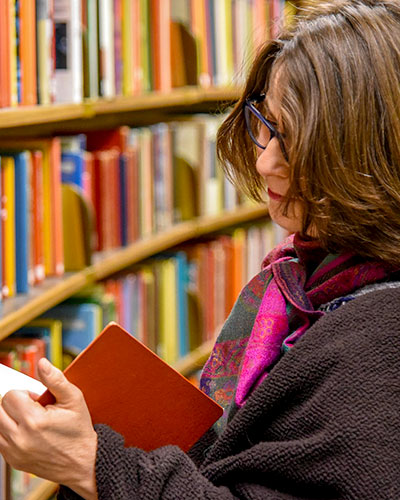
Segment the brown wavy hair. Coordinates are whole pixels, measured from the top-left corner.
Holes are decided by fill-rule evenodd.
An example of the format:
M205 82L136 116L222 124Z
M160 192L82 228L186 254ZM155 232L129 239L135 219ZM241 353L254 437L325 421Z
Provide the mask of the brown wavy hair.
M287 211L291 199L301 199L304 207L302 227L304 235L312 227L324 248L335 253L351 250L366 258L383 260L400 265L400 4L397 0L377 2L373 0L337 0L325 2L315 8L312 3L303 13L291 32L285 33L263 47L254 61L242 96L219 130L217 138L217 152L226 174L240 189L255 200L263 200L264 184L255 167L256 150L247 133L243 113L243 101L251 95L267 92L272 81L276 79L274 88L278 88L280 120L284 133L290 168L290 187L283 203L283 209Z

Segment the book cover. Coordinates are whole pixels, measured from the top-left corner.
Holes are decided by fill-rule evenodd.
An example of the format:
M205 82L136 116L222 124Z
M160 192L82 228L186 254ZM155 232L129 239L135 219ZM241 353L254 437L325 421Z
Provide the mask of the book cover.
M83 190L84 162L84 151L77 152L67 151L63 149L61 156L61 179L62 183L67 184L73 184L79 188Z
M9 26L10 44L10 67L11 89L11 106L18 106L18 65L19 57L18 50L17 33L19 36L19 29L17 30L17 23L18 19L16 15L17 7L17 0L8 0L8 4L10 9L10 22Z
M122 126L115 129L111 129L88 131L86 135L87 141L86 147L89 152L104 150L117 149L120 153L126 150L129 133L129 127L125 126Z
M29 152L25 151L14 155L15 177L15 229L16 289L16 293L28 293L29 289L29 282L28 277L30 248L29 233L29 198L28 183L30 163L29 162L30 156Z
M152 50L151 41L152 43L150 24L150 0L140 0L140 21L139 25L140 35L140 56L142 75L142 91L146 91L153 90L152 57Z
M53 100L53 89L54 69L55 63L53 55L54 22L53 15L53 9L52 0L37 0L36 5L37 58L38 90L38 103L43 104L50 104Z
M15 173L14 158L9 156L3 156L1 159L1 183L2 187L1 208L2 232L2 276L3 280L2 289L3 297L10 297L15 295L16 283L15 236Z
M94 99L99 96L99 57L98 20L98 13L97 2L90 0L83 0L86 2L87 14L86 23L87 21L87 30L88 58L86 62L89 70L85 76L87 76L89 80L88 85L89 94L87 97Z
M123 52L122 29L122 0L114 0L113 4L114 12L114 28L113 32L114 40L114 57L115 79L115 89L116 95L122 95L123 87Z
M35 3L30 0L19 0L19 11L20 33L19 31L20 42L19 46L20 50L20 54L21 90L21 105L35 105L37 102L37 87L36 56L36 22Z
M124 436L126 446L136 446L148 451L166 445L178 445L186 452L222 414L222 408L204 394L116 323L110 323L88 348L77 357L65 371L66 377L81 389L84 395L94 424L99 423L106 423ZM44 406L55 401L47 390L39 399Z
M100 73L100 92L102 97L110 98L115 96L115 77L114 54L114 17L113 0L99 0L99 51Z
M78 103L82 101L83 93L82 70L82 42L81 19L81 0L58 0L54 5L55 39L56 58L55 61L55 102Z
M132 41L133 45L132 50L133 64L132 62L133 77L132 86L134 95L140 94L142 90L143 82L143 73L141 57L141 47L140 8L140 0L131 0L132 6L132 26L136 28L133 31L133 37Z
M78 271L83 269L91 264L92 246L92 235L94 226L87 200L85 199L81 190L75 184L63 184L62 189L63 223L64 257L64 264L67 272L74 271Z
M34 280L35 284L41 283L45 277L44 250L43 228L44 220L43 195L43 152L39 150L32 150L32 165L31 188L31 194L30 198L31 206L32 227L31 236L31 243L33 251L33 258Z
M10 20L10 11L8 2L2 1L4 2L0 2L0 44L1 48L0 53L0 107L9 107L11 103L11 87L10 66L11 48L9 32L10 30L9 26Z
M122 0L122 58L123 62L122 81L122 94L128 96L133 94L133 61L134 42L135 32L139 26L133 26L133 13L134 5L131 0Z

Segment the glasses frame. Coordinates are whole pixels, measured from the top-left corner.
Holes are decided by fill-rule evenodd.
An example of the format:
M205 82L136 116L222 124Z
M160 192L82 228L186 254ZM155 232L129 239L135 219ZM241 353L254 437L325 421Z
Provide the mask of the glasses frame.
M271 122L263 116L261 112L255 107L254 103L259 103L264 101L266 96L264 93L260 95L255 97L253 96L245 99L243 106L244 113L247 131L251 139L255 145L263 150L265 150L269 142L275 137L277 138L283 155L286 161L288 161L288 157L282 136ZM257 118L267 127L270 132L270 138L268 142L265 146L261 144L258 140L253 134L251 127L249 112L250 112Z

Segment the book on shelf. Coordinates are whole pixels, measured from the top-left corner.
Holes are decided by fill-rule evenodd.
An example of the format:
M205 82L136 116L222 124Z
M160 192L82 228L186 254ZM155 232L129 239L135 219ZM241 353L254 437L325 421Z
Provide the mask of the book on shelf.
M55 44L55 102L60 102L81 103L83 94L82 69L82 48L81 17L82 11L81 4L81 0L57 0L54 4Z

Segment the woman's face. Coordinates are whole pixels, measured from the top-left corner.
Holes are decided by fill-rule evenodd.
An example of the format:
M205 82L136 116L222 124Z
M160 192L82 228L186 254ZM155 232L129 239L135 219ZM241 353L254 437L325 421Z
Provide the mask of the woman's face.
M282 198L287 192L290 184L289 177L289 166L283 155L278 139L274 137L267 144L266 149L262 149L256 146L258 158L256 164L256 168L258 172L265 181L268 193L269 203L269 212L272 220L290 233L301 231L302 225L302 208L301 204L298 200L294 200L289 204L287 215L283 215L283 207ZM274 85L271 85L265 100L266 107L264 113L267 119L275 124L278 131L282 134L285 134L280 125L279 112L279 108L274 92ZM262 141L264 135L269 135L265 126L261 125L259 136L261 144L266 143Z

